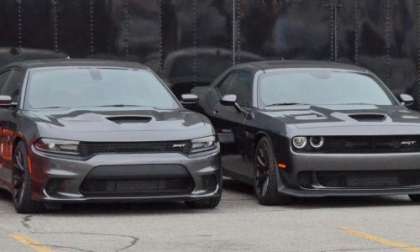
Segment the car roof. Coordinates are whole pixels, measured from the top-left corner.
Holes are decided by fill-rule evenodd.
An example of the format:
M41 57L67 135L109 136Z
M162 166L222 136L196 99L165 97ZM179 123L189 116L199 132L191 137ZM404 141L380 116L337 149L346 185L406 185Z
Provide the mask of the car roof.
M339 63L334 62L322 61L295 60L277 60L275 61L261 61L244 63L236 65L233 69L244 68L249 68L257 71L260 70L288 69L291 68L318 68L333 69L353 71L362 72L367 72L368 70L364 68L355 65Z
M62 67L81 66L86 66L105 67L128 68L132 68L147 69L149 68L137 62L121 61L108 60L86 59L43 59L41 60L32 60L20 61L12 63L2 67L2 69L7 68L13 67L17 67L25 69L40 68Z

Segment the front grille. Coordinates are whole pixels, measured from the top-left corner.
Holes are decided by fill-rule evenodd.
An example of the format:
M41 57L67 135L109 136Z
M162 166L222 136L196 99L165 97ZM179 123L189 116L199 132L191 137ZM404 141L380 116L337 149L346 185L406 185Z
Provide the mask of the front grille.
M319 188L319 186L327 188L369 189L397 188L400 187L413 187L420 186L420 171L335 171L309 172L299 172L298 180L301 187L309 189Z
M129 166L107 166L97 167L92 170L84 180L80 188L81 193L86 196L95 197L118 196L146 196L169 195L177 195L190 194L194 188L194 183L191 176L183 166L175 165L131 165Z
M81 192L86 196L146 196L169 195L182 195L191 193L193 187L191 179L187 178L180 178L166 179L160 178L162 179L138 179L116 180L86 180L81 187Z
M172 152L181 153L188 153L190 149L190 143L187 141L169 141L165 142L84 142L80 143L79 150L82 156L89 156L102 153L174 153Z
M420 152L420 136L332 136L328 137L325 137L325 141L324 146L317 152L326 153L395 153L416 152Z

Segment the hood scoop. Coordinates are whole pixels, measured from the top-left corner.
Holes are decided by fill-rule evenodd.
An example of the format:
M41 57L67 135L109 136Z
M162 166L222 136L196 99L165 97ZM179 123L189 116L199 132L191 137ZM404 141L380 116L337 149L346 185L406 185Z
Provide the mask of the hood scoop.
M363 122L370 122L385 121L386 117L384 114L352 114L348 116L355 120Z
M139 123L147 123L151 121L152 119L152 117L148 116L114 116L112 117L107 117L107 119L118 124Z

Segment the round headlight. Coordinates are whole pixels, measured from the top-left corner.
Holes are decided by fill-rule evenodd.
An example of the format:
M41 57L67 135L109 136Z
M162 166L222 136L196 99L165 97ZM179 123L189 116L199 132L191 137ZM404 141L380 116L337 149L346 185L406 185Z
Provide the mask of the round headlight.
M310 137L310 143L311 147L315 148L316 149L320 149L324 144L324 137L320 136L313 136L315 137Z
M294 137L292 140L293 146L298 149L302 149L306 147L307 143L307 138L305 137Z

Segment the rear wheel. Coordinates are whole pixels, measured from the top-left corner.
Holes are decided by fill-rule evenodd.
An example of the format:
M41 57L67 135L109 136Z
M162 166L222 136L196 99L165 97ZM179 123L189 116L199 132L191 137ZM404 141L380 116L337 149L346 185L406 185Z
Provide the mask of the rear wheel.
M218 195L220 196L210 198L202 199L191 201L186 201L185 203L188 207L196 209L212 209L216 208L219 204L221 200L221 195Z
M255 174L254 187L256 196L260 204L265 205L284 205L290 203L292 200L292 198L286 195L282 194L277 191L278 185L276 173L276 163L272 146L270 139L266 137L262 137L259 141L256 147L255 154L255 162L254 160Z
M420 195L409 195L410 199L414 202L420 202Z
M13 200L15 208L18 213L31 213L40 211L42 204L38 202L32 201L32 181L31 176L29 172L28 165L28 158L26 145L22 142L19 142L15 150L14 154L13 187Z

